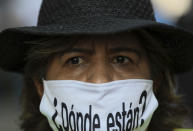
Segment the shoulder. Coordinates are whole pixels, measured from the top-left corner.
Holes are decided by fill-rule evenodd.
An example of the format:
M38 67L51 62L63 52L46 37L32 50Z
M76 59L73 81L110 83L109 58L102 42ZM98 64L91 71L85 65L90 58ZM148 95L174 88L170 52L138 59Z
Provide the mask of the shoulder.
M178 129L173 130L175 131L193 131L193 129L189 129L180 128Z

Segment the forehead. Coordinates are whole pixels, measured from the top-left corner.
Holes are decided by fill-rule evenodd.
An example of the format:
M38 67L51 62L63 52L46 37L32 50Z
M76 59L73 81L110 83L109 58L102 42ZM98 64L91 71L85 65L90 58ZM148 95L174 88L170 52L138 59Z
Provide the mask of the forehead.
M92 48L96 46L103 46L111 48L126 47L132 47L141 48L141 43L142 45L140 38L140 37L133 33L121 33L123 34L118 34L102 36L96 36L84 37L80 38L74 46L75 47L88 48Z

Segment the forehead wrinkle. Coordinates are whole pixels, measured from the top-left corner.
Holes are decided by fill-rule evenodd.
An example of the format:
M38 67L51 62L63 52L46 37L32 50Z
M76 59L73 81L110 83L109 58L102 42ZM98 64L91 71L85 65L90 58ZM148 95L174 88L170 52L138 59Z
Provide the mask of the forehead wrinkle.
M84 37L80 38L77 42L72 48L75 48L90 49L94 52L96 51L95 49L97 45L102 48L105 48L105 51L107 51L111 48L115 48L134 47L139 47L140 49L141 45L140 42L139 37L135 36L137 35L133 33L125 33L123 34L118 34L111 36L113 35L101 36L96 36Z
M90 47L94 52L95 54L98 49L101 51L104 49L106 50L107 46L107 44L108 39L107 38L99 37L92 37L88 40L87 45L88 43Z

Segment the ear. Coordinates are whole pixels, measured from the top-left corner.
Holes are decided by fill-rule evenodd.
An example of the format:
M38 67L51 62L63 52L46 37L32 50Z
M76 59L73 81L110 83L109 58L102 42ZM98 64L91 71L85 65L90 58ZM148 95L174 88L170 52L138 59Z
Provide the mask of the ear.
M43 86L44 85L37 80L38 79L33 79L34 83L35 86L38 94L40 98L42 98L44 90Z

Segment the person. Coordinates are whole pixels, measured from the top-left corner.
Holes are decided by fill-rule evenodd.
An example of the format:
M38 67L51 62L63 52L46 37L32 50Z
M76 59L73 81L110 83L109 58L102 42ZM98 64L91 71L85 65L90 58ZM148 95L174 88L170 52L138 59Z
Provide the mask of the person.
M188 114L188 110L184 104L182 98L178 93L175 87L174 75L188 71L192 68L193 64L193 43L193 34L181 28L163 24L156 22L150 0L76 0L43 0L39 16L38 25L31 27L20 27L8 29L1 32L0 37L1 47L0 52L0 65L2 69L9 71L22 73L24 77L25 87L23 88L22 105L21 128L26 131L88 131L122 131L172 131L183 126L183 123Z

